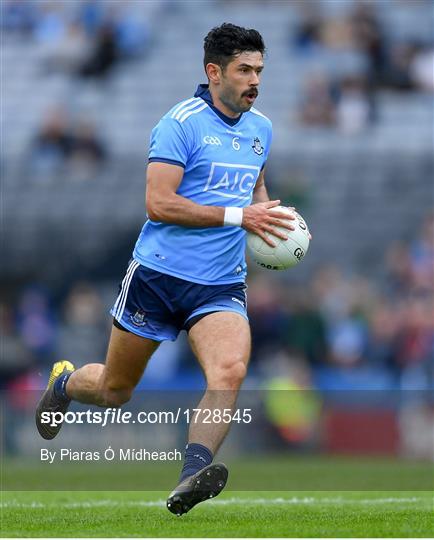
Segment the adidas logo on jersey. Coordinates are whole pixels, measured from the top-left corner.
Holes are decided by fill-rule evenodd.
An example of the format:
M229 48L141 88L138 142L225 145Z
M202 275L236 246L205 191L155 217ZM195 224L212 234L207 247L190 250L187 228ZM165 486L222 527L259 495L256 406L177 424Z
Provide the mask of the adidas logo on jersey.
M203 142L206 144L215 145L221 146L222 144L221 140L216 136L210 136L208 135L203 138Z

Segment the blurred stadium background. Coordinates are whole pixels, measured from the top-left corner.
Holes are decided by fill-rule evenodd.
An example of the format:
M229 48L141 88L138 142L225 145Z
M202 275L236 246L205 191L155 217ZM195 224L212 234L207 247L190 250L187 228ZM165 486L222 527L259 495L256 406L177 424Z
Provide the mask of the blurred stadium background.
M272 395L264 404L264 430L248 443L267 449L263 439L274 429L273 449L306 449L329 453L382 454L434 460L434 218L433 173L434 13L432 0L226 1L222 0L62 1L3 0L1 7L2 115L2 221L1 312L2 356L0 366L1 386L15 410L6 446L11 453L25 453L35 435L30 404L16 397L44 386L51 362L63 357L79 364L103 360L111 323L108 313L144 218L144 175L150 130L175 102L188 98L203 79L202 42L209 29L226 21L260 30L269 50L257 107L274 122L274 143L266 174L271 195L297 207L309 224L314 238L308 256L298 268L279 274L249 267L249 306L254 346L247 388L306 390L294 408ZM183 336L175 343L165 343L154 356L140 388L199 388L203 380ZM399 392L399 399L383 399L387 391Z

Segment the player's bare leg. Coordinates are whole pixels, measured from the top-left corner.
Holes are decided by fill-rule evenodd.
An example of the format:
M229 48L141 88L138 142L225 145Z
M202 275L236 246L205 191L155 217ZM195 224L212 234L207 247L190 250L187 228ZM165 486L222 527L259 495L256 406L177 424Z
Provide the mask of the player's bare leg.
M207 389L197 408L201 409L220 410L222 415L224 409L234 409L239 389L245 377L250 354L251 342L249 325L245 318L236 313L226 312L218 312L206 316L193 326L189 333L189 340L192 348L204 372L207 383ZM230 427L230 423L222 422L203 423L204 415L190 423L188 442L201 444L208 447L215 454L223 441Z
M248 322L239 313L219 312L208 315L195 324L189 332L190 344L205 374L208 388L197 407L201 412L207 409L213 411L211 418L215 417L213 412L218 410L217 417L223 419L224 410L233 412L239 389L245 376L250 353L251 340ZM223 421L206 421L206 416L199 411L190 424L188 443L183 470L181 474L180 483L170 495L167 501L167 506L170 511L178 515L185 513L198 503L218 495L227 483L228 471L222 463L211 464L214 455L223 441L230 427L229 423Z
M105 364L87 364L73 373L68 380L66 391L69 397L83 403L94 404L104 407L117 407L129 401L132 393L142 376L145 368L151 356L159 346L159 342L140 337L132 333L123 331L113 326Z
M53 367L48 386L39 403L36 412L36 424L39 432L44 439L54 439L61 427L61 422L54 426L41 422L41 414L45 412L66 412L72 399L85 403L106 407L118 407L129 400L134 389L138 383L149 360L154 351L158 348L159 342L140 337L132 333L125 332L113 326L108 348L105 364L94 363L86 365L76 371L71 363L66 361L57 362Z

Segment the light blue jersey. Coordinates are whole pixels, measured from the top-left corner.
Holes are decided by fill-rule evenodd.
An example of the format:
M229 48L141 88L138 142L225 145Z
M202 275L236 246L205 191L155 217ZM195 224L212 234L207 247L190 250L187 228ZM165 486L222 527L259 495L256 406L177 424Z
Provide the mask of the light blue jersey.
M149 160L174 164L184 167L184 176L176 193L201 205L224 207L228 206L245 207L251 204L253 189L267 158L272 138L271 121L254 108L237 119L229 119L214 107L206 85L200 85L194 97L178 104L166 114L152 131ZM148 220L144 225L135 247L133 257L144 266L189 281L206 285L231 283L244 281L246 274L245 251L245 230L234 226L199 228L192 228Z

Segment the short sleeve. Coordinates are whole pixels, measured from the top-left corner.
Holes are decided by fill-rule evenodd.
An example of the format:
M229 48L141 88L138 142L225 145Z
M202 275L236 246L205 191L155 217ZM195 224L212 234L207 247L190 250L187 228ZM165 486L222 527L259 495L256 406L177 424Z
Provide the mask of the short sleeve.
M163 117L152 131L151 136L149 156L149 162L164 162L179 165L185 168L190 154L190 145L186 134L180 123L175 119L168 117Z

